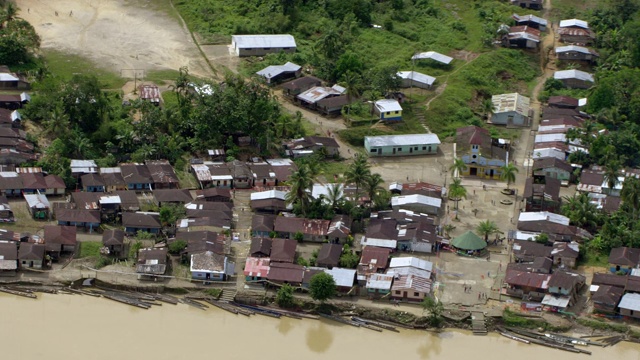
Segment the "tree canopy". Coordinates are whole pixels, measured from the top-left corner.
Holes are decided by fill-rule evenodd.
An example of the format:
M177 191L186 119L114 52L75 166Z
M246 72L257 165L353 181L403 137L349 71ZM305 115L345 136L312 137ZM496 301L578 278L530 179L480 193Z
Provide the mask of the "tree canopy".
M309 288L310 294L313 299L318 301L323 302L336 295L337 290L335 281L332 276L324 272L320 272L311 278Z

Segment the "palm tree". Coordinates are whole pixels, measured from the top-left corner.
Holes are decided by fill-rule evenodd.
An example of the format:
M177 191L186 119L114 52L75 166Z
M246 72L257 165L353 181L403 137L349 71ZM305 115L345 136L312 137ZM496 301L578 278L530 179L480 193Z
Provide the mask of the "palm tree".
M57 138L63 137L64 133L65 135L69 129L69 120L68 116L64 113L60 107L56 107L52 112L48 120L45 120L46 132Z
M454 225L450 224L447 224L443 226L443 230L446 237L448 238L450 237L450 233L456 228Z
M357 153L354 158L353 162L345 173L344 175L347 183L356 185L356 189L354 197L354 203L357 204L359 197L359 192L365 183L368 177L371 175L370 170L370 165L367 161L367 159L363 154Z
M460 173L465 171L467 170L467 166L461 158L456 158L455 157L454 162L450 168L451 173L452 171L452 176L456 178L460 178Z
M328 187L328 190L326 198L329 203L331 208L335 210L338 206L338 204L342 201L344 194L344 187L342 183L336 183Z
M604 173L604 179L609 189L609 194L611 194L616 186L620 183L619 177L620 175L620 163L616 160L608 161Z
M348 105L347 110L347 115L349 114L351 106L352 101L354 98L358 98L361 94L361 77L357 74L351 71L347 71L343 76L343 81L346 91Z
M499 230L495 222L494 222L490 220L486 220L479 223L476 228L476 231L480 234L484 236L484 241L488 241L489 234L490 235L497 232Z
M377 173L374 173L367 177L364 184L364 188L368 196L369 200L369 205L372 206L374 201L376 197L379 192L385 190L381 185L385 182L384 181L381 175Z
M511 183L515 182L516 178L516 174L520 171L519 170L515 165L511 164L505 164L507 165L501 167L500 169L501 173L500 175L500 179L507 182L507 189L509 189Z
M561 208L562 214L568 217L572 224L582 227L588 230L594 230L598 225L600 218L598 208L592 203L591 203L587 193L580 193L579 195L575 195L571 197L563 197L563 201L564 203Z
M308 166L302 164L291 176L287 183L291 188L285 198L286 204L294 204L299 206L303 216L306 215L307 208L311 201L311 188L312 188L314 179Z
M632 176L625 179L620 195L625 206L631 208L633 220L638 220L638 211L640 208L640 180Z
M461 180L459 178L455 178L451 184L449 190L449 198L455 201L456 206L456 210L458 210L458 205L460 200L467 197L467 192L465 187L461 184ZM456 220L458 217L458 215L456 211Z

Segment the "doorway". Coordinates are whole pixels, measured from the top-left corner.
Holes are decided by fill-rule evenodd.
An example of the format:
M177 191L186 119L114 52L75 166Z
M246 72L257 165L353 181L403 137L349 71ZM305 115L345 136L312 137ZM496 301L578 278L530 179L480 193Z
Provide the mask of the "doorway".
M477 176L478 169L474 167L470 167L470 175L473 176Z

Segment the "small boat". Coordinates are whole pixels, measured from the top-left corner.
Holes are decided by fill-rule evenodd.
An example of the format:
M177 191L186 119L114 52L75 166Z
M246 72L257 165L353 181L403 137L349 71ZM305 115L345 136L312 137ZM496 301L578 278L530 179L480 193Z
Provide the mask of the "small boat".
M530 341L516 336L505 332L499 332L500 334L501 335L508 338L512 340L518 341L526 344L530 344L531 343Z

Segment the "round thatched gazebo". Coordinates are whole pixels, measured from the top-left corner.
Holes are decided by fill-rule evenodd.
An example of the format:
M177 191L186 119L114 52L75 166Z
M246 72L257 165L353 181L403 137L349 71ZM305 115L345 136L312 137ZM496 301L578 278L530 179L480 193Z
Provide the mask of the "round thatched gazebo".
M487 247L487 244L482 238L470 231L467 232L457 237L452 241L451 245L458 250L462 250L467 252L474 251L480 251Z

